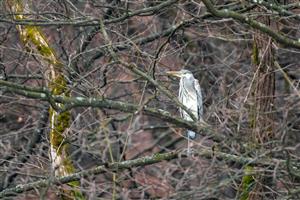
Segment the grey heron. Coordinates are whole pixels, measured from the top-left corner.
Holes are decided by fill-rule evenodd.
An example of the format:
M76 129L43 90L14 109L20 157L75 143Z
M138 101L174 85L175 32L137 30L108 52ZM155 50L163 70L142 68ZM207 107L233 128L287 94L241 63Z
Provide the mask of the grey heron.
M180 78L179 89L179 93L178 97L180 102L188 108L198 121L203 121L202 116L203 118L203 102L201 90L198 80L194 78L193 74L190 71L183 69L179 71L171 71L167 72L167 74L173 76L178 77ZM193 130L188 130L187 132L188 144L188 154L190 150L190 139L195 139L196 135L196 134ZM189 121L193 121L192 117L186 112L181 108L179 108L180 113L182 118Z

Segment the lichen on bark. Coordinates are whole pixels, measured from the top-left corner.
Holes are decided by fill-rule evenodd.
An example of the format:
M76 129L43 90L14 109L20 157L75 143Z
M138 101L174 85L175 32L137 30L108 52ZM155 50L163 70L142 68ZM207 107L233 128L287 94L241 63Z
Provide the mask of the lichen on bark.
M60 95L65 97L69 97L70 93L67 86L67 82L63 74L63 65L56 56L54 51L49 44L45 36L40 28L30 25L16 25L19 32L20 38L26 49L30 52L34 53L35 56L40 56L45 71L49 72L46 78L46 83L52 95ZM69 157L68 152L69 145L66 141L66 136L70 125L71 113L67 111L61 113L57 110L55 108L62 108L62 105L58 103L54 103L55 107L51 107L49 111L50 127L50 145L52 166L56 176L65 176L74 173L75 171L72 161ZM27 18L24 14L24 6L22 0L7 0L8 7L13 15L12 15L15 20L23 20ZM76 187L80 186L79 181L74 181L67 184L72 188L70 190L62 189L62 199L84 199L83 194Z

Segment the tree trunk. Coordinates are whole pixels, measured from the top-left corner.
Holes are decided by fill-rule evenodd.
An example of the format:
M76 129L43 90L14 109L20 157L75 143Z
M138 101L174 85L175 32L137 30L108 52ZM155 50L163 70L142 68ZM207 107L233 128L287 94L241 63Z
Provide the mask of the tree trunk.
M254 145L262 150L266 148L272 148L272 145L266 145L266 142L269 142L274 136L274 105L275 83L274 60L274 56L273 43L272 38L268 36L257 31L254 35L253 46L252 64L254 73L254 79L251 98L252 97L251 119L252 135L252 141ZM269 181L265 172L258 174L254 173L252 186L253 188L249 193L248 200L273 199L274 197L266 195L267 190L265 186L270 184L270 179ZM270 17L264 16L257 19L262 23L268 26L271 26ZM263 10L258 10L262 12L263 14Z

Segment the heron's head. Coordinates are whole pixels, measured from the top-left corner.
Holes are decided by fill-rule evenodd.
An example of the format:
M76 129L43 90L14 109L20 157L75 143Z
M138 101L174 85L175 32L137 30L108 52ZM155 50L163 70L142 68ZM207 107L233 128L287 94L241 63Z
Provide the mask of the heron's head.
M185 77L186 78L193 78L193 74L188 70L183 69L179 71L168 71L167 73L168 75L177 77L181 78Z

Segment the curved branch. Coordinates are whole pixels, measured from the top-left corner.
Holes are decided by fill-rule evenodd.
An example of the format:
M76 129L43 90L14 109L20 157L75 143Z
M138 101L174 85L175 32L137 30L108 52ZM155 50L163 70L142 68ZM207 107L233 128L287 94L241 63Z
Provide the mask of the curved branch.
M21 184L16 186L17 187L7 189L0 192L0 198L13 195L15 193L20 193L42 187L46 187L49 185L54 185L52 184L58 185L75 181L79 180L83 177L87 177L91 175L95 175L109 171L119 171L123 169L129 169L129 168L141 166L148 165L160 162L164 160L170 160L178 157L178 153L179 152L175 151L173 152L162 154L155 154L151 156L148 156L133 160L126 161L113 163L99 166L95 168L88 170L76 173L66 176L57 178L42 180L25 184Z
M35 189L35 188L46 187L49 185L59 185L73 181L79 180L82 178L107 172L108 171L119 171L126 169L154 164L162 161L171 160L181 157L186 157L183 150L179 150L170 152L161 154L154 154L150 156L141 157L137 159L120 162L108 163L109 164L99 166L89 170L83 171L66 176L58 178L53 178L17 185L16 187L7 189L0 192L0 198L13 195L16 193L21 193ZM284 164L284 160L280 160L270 159L266 159L258 160L254 158L233 155L221 152L214 151L210 149L202 149L194 153L195 157L196 156L208 158L212 158L212 157L226 161L229 161L241 164L254 164L266 166L273 166L277 163Z
M198 124L194 122L184 120L179 117L178 118L173 115L167 111L160 109L152 108L145 105L141 107L137 105L123 102L119 101L115 101L102 98L94 98L72 97L68 97L57 95L51 95L49 100L49 94L46 89L34 88L28 87L2 80L0 80L0 85L5 86L7 90L26 97L40 100L50 102L51 99L56 103L60 103L65 106L64 111L77 107L86 107L103 108L119 110L125 112L135 113L140 111L146 114L160 119L166 122L168 122L180 127L186 128L197 132L201 132L202 135L207 136L217 142L224 141L225 136L220 134L215 133L212 129L203 124Z
M86 17L85 19L77 19L61 20L57 21L35 20L28 19L26 20L13 20L2 18L0 18L0 22L10 23L11 24L16 25L20 25L41 26L59 26L63 25L84 26L98 26L99 24L99 18L90 18ZM132 17L137 16L143 16L150 15L170 6L171 6L179 0L167 0L169 1L164 1L160 4L155 6L133 11L129 11L124 15L118 18L113 19L109 20L104 20L104 24L110 24L117 23Z
M214 15L218 17L225 18L232 18L244 24L246 24L255 29L259 30L264 33L265 33L271 37L276 41L282 44L284 44L295 48L300 49L300 41L294 40L287 37L286 37L280 33L274 31L270 28L264 24L238 13L233 11L230 11L226 9L222 10L218 10L215 8L210 0L202 0L208 10Z
M266 2L268 1L252 0L247 0L250 2L257 5L262 5L266 7L268 9L272 11L275 11L279 13L280 15L296 19L296 20L300 20L300 15L294 13L285 9L285 7L281 5L280 6L273 3L274 4L270 3ZM299 3L298 5L300 5Z

